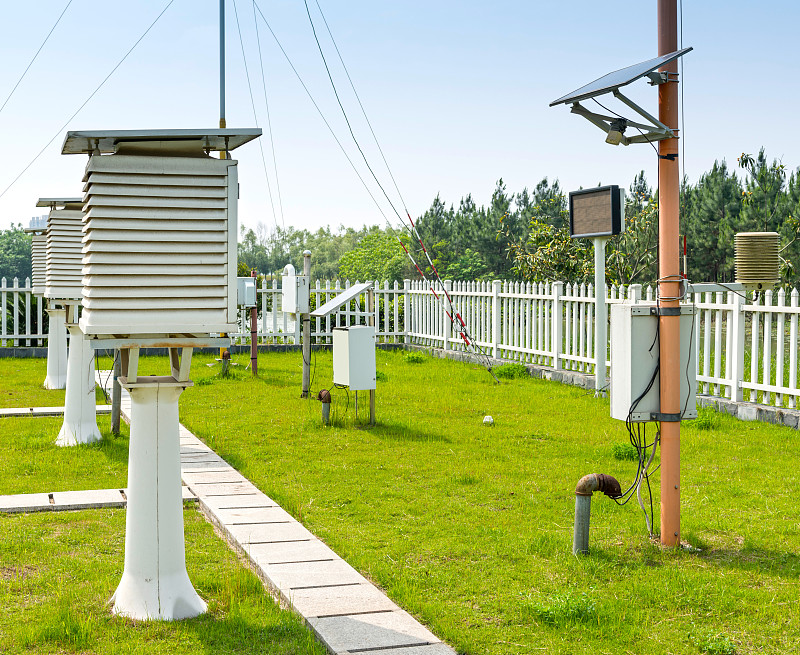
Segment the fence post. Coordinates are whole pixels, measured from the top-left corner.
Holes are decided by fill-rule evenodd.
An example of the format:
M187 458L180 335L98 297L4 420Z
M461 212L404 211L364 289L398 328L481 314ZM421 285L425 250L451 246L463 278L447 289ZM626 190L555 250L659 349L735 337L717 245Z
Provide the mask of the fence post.
M732 331L732 351L728 355L731 359L730 399L735 402L743 402L743 390L740 383L743 379L745 339L745 313L743 309L743 297L738 293L733 293L733 303L730 326Z
M410 343L409 333L411 308L410 305L410 295L411 279L404 279L403 286L403 297L404 301L403 318L404 325L402 334L404 343Z
M552 292L553 296L551 317L552 325L550 330L552 341L551 346L553 362L553 367L556 371L562 369L561 357L563 344L563 318L562 297L564 289L564 282L557 281L552 283Z
M500 359L501 327L501 307L500 296L502 285L502 280L494 280L492 283L492 357L496 359Z
M452 334L452 326L451 321L447 314L448 308L448 303L445 302L446 298L442 298L441 304L442 308L442 326L443 350L447 351L450 347L449 341ZM446 291L448 295L451 294L452 288L452 280L445 280L443 283Z
M640 303L642 299L642 284L629 284L627 291L627 296L628 300L634 304Z

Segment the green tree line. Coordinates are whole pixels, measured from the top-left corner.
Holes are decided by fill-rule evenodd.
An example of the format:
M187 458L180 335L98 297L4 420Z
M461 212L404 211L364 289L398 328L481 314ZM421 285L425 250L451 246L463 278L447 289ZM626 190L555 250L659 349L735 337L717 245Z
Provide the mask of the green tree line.
M302 271L303 250L312 250L312 278L331 278L397 280L419 277L416 265L429 277L435 268L444 280L518 279L528 281L560 280L568 282L587 282L593 280L593 254L591 241L569 238L567 196L557 180L543 179L531 188L511 193L502 179L498 180L487 205L478 205L471 194L450 205L437 194L428 210L415 220L416 231L375 226L304 229L269 227L260 222L254 230L242 227L238 243L239 275L255 270L261 275L277 275L288 262ZM755 155L741 154L734 168L719 160L694 185L684 178L680 200L680 232L687 237L687 273L690 280L727 282L734 279L734 235L739 232L772 231L781 234L783 283L796 286L800 281L800 168L790 173L778 159L769 160L763 148ZM657 231L658 195L641 171L629 185L626 196L626 232L610 240L607 247L607 272L609 283L653 283L657 277ZM0 277L25 279L31 275L30 264L31 239L18 224L0 232Z

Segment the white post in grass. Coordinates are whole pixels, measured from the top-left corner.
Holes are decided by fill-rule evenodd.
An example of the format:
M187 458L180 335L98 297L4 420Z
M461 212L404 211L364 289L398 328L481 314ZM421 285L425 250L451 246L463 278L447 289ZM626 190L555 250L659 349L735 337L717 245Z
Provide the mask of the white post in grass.
M180 445L178 411L178 400L183 390L192 385L191 381L177 381L172 377L133 377L133 382L122 376L119 381L131 394L130 443L124 565L122 579L112 598L114 614L138 620L176 620L194 617L206 612L207 606L194 589L186 571L182 496L180 472ZM131 369L124 365L125 374Z
M607 237L595 237L593 240L594 244L595 276L595 381L595 395L602 395L607 384L607 368L606 364L607 344L607 308L605 292L605 252Z
M57 446L71 446L96 442L102 439L96 423L96 412L94 362L94 353L77 324L69 323L68 327L70 334L70 344L67 371L64 420L56 441Z
M67 379L67 333L65 324L66 310L59 308L53 307L47 309L48 319L48 339L47 372L43 387L50 390L65 388Z

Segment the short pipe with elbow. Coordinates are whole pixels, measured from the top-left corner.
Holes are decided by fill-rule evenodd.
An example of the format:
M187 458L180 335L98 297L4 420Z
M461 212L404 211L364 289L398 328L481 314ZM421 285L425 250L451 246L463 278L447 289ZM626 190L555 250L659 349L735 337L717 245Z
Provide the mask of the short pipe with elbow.
M589 474L580 479L576 486L575 518L573 544L573 554L589 554L589 531L592 494L597 490L613 498L621 496L621 487L618 481L611 476L603 474Z

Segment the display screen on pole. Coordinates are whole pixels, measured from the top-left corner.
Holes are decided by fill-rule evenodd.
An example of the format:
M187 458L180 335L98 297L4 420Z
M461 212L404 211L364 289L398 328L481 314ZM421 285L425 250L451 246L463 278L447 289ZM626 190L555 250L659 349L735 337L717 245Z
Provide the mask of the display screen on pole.
M611 236L618 234L624 230L624 191L616 185L569 192L570 233L573 238Z

